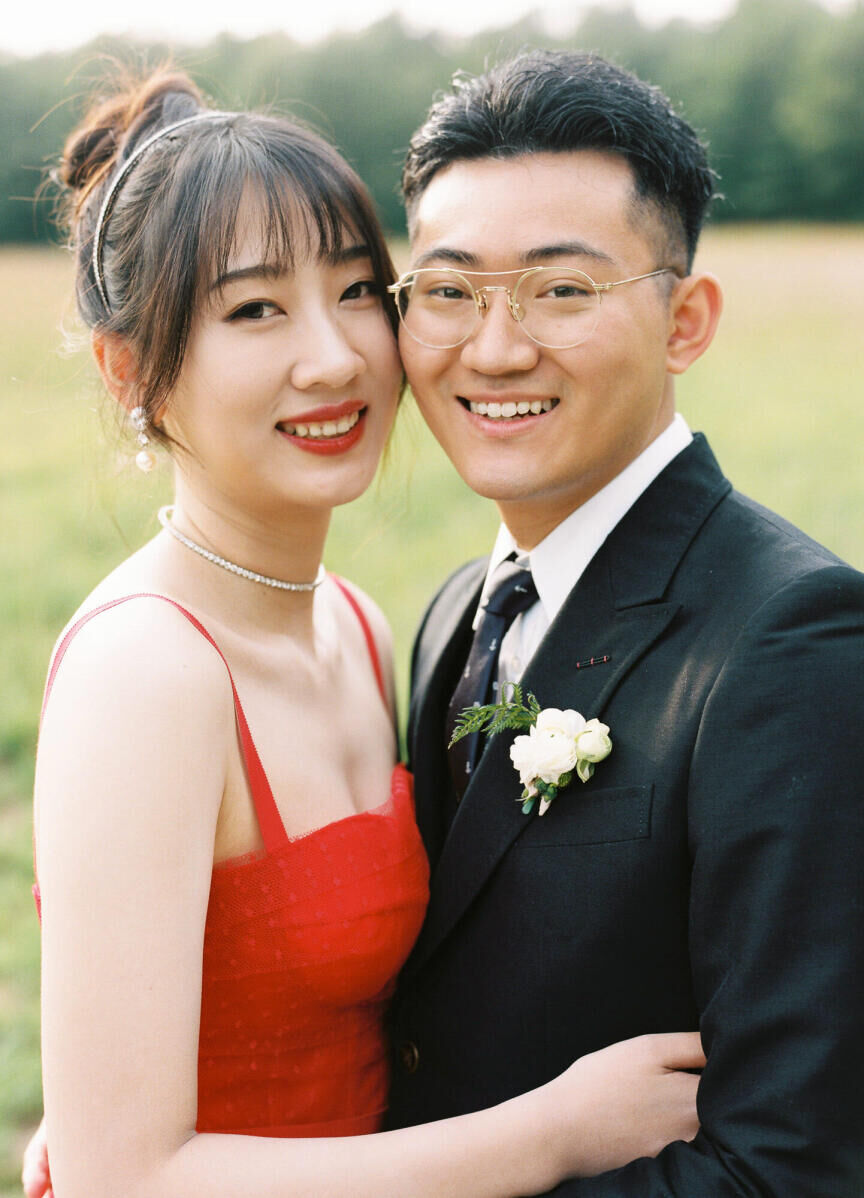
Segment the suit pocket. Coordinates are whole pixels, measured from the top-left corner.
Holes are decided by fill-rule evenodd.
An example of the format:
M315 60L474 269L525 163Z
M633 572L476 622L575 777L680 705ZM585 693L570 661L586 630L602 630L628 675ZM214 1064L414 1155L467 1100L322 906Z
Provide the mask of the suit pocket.
M525 846L547 847L614 843L650 837L653 785L620 787L592 791L590 781L585 788L576 780L556 798L549 811L541 818L536 816L522 840Z

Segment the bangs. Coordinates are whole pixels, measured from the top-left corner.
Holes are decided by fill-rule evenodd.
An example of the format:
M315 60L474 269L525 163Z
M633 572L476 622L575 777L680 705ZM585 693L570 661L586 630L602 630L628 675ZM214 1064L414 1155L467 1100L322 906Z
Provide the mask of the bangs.
M340 261L347 245L357 242L367 247L378 282L386 287L394 273L367 200L346 164L317 140L305 142L305 131L291 128L289 137L274 136L274 128L266 128L266 118L258 118L265 126L263 138L252 137L257 128L237 130L242 136L223 139L219 163L211 151L202 167L211 178L203 181L202 203L195 222L199 230L196 277L196 300L203 297L228 273L239 246L254 236L261 261L273 272L293 272L299 263L311 257L328 265Z
M206 239L200 248L197 292L203 303L210 290L218 290L220 283L236 265L237 254L244 245L254 244L257 260L272 274L293 273L298 265L309 259L332 265L341 259L345 245L366 241L331 197L322 197L321 204L314 204L306 195L298 195L292 181L283 178L270 182L246 179L238 197L223 194L218 197L212 217L203 223Z

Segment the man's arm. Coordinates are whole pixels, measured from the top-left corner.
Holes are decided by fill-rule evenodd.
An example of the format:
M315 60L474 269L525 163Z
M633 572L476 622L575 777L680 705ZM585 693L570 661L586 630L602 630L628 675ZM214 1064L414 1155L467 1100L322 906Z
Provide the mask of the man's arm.
M841 566L828 567L791 584L765 603L743 629L706 701L692 764L689 789L689 831L693 865L689 937L694 986L708 1061L698 1094L702 1131L692 1144L674 1143L654 1160L642 1159L612 1173L559 1185L555 1198L860 1198L864 1191L864 701L864 577Z

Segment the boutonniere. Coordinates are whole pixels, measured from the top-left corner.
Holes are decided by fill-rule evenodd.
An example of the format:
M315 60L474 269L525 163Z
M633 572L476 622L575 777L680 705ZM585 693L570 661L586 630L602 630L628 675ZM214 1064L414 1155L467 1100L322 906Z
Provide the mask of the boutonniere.
M535 696L528 691L526 703L519 684L507 683L501 690L505 696L499 703L467 708L458 717L450 745L476 731L492 736L506 730L527 730L527 735L517 735L510 749L510 757L524 787L520 800L524 814L530 814L538 795L540 802L538 814L543 816L559 791L571 783L574 773L584 784L593 775L596 764L605 759L613 749L608 727L596 718L587 720L575 710L542 709Z

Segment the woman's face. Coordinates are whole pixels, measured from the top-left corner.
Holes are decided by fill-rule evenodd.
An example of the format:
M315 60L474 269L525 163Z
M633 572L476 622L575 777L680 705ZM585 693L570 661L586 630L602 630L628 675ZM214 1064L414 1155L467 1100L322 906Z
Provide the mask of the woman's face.
M402 375L395 338L385 312L386 299L375 280L367 248L348 229L338 261L320 260L314 246L305 255L295 249L295 268L288 273L264 258L261 237L249 236L237 245L224 275L213 283L193 320L182 370L163 417L164 429L189 452L176 454L177 468L211 503L227 499L270 520L291 508L330 507L356 498L370 484L395 415ZM254 228L254 221L240 211L237 228Z

